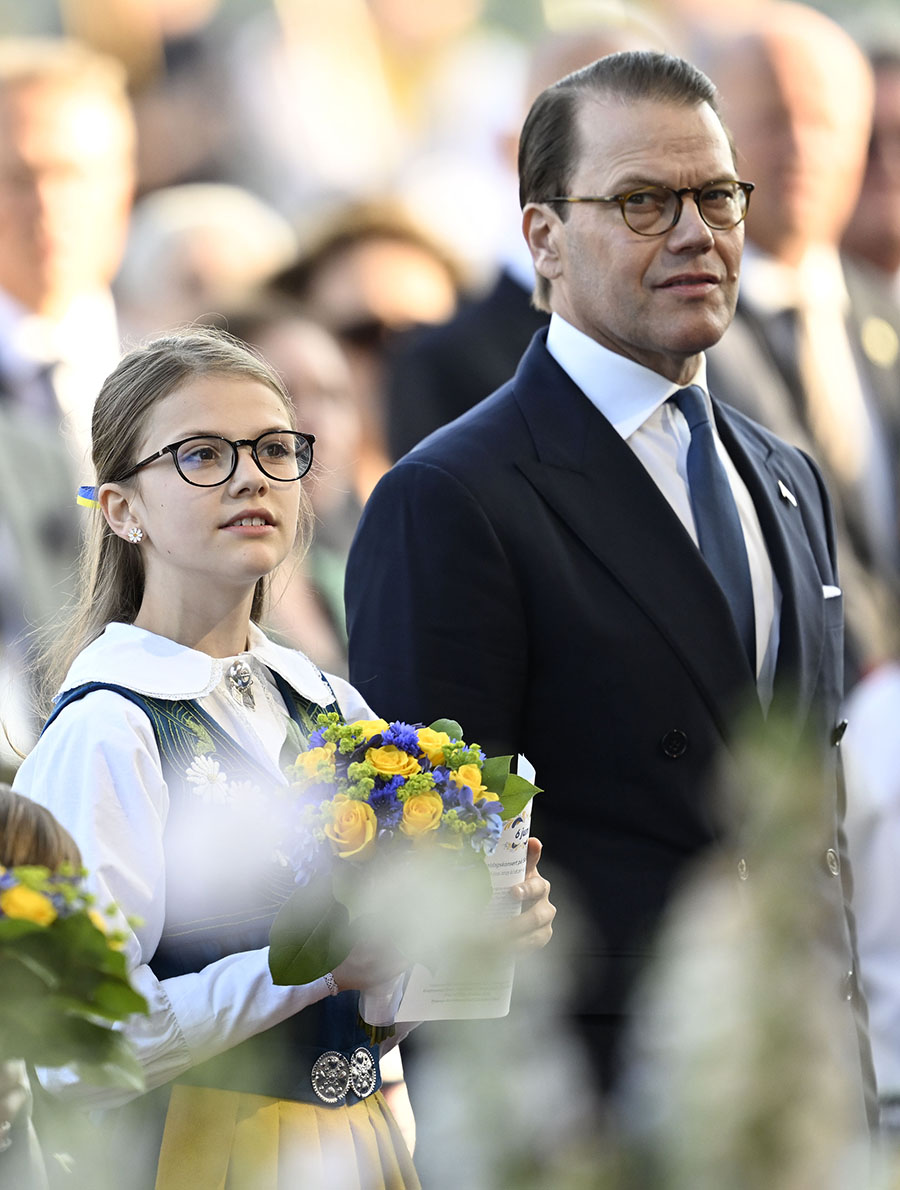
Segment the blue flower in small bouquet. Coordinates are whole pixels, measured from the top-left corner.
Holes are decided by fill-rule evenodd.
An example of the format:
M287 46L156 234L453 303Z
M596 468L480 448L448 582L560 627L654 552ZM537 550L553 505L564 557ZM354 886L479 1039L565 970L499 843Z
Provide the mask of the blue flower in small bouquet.
M25 866L8 869L0 869L0 1054L20 1058L39 1066L73 1065L93 1080L144 1088L142 1073L123 1036L110 1025L147 1010L146 1001L131 987L121 946L124 936L109 927L108 920L117 911L98 912L93 897L84 890L80 873L63 870L56 874L40 866Z
M448 719L425 726L379 720L344 723L336 713L320 715L308 745L286 769L293 792L285 851L299 887L277 917L271 931L269 960L274 982L284 984L310 983L341 963L359 937L380 938L395 945L410 958L431 965L451 934L472 931L478 910L491 899L491 880L484 858L495 849L505 820L515 817L539 789L511 770L511 756L487 759L478 745L465 743L460 725ZM429 915L427 939L423 939L423 914Z

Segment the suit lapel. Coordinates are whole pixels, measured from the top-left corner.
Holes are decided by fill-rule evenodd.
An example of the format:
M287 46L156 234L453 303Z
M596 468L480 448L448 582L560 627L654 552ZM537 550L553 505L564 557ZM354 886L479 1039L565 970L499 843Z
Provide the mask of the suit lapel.
M543 348L540 336L526 354L515 381L515 396L530 429L538 457L518 462L521 472L659 630L696 683L723 735L728 735L729 712L747 700L754 687L750 670L727 601L681 522L631 449Z
M731 411L716 404L717 427L725 447L747 487L755 506L782 598L775 688L792 695L800 723L806 718L820 672L824 640L824 608L821 576L810 548L803 516L792 489L797 486L771 449L760 440L745 433Z

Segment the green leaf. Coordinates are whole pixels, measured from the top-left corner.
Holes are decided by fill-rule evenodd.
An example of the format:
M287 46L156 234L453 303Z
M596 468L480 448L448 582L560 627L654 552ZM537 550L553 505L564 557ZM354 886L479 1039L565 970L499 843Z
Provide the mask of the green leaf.
M335 859L332 880L333 895L347 911L349 920L353 921L371 909L371 902L368 893L370 882L367 878L369 872L350 862Z
M148 1006L146 1000L126 982L108 978L100 982L93 992L90 1005L91 1011L112 1020L119 1020L136 1013L148 1013Z
M517 774L511 773L499 795L504 808L500 818L504 821L508 821L519 814L535 794L542 792L541 789Z
M347 957L352 946L347 909L334 898L329 879L319 878L298 889L279 911L270 931L269 965L273 980L278 985L306 984L330 971Z
M458 722L448 719L440 719L429 725L431 729L437 732L443 732L447 734L451 740L461 740L464 738L462 729Z
M501 797L509 777L512 759L512 755L486 758L483 766L482 779L484 785L491 791Z

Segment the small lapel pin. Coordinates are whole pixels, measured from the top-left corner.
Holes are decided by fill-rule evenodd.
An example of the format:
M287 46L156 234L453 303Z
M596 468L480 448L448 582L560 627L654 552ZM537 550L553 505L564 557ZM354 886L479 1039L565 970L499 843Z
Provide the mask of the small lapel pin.
M797 499L787 486L779 479L778 484L779 491L782 498L796 508L798 505Z

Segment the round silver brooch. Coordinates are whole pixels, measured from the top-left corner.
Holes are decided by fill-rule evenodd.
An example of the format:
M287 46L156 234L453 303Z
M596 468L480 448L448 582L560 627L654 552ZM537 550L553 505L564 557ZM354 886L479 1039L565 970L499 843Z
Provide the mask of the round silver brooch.
M330 1105L338 1103L345 1099L350 1086L351 1076L350 1061L337 1051L327 1051L316 1060L311 1071L311 1082L314 1092L321 1101Z
M360 1098L365 1098L374 1092L377 1082L377 1070L375 1061L370 1051L363 1047L359 1047L353 1053L350 1060L350 1085L355 1094Z

